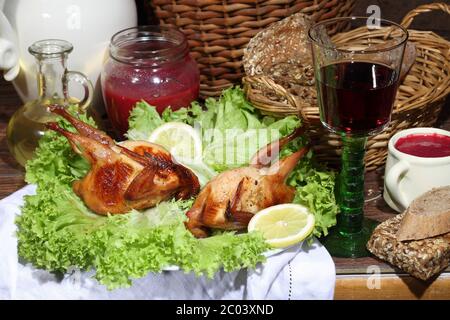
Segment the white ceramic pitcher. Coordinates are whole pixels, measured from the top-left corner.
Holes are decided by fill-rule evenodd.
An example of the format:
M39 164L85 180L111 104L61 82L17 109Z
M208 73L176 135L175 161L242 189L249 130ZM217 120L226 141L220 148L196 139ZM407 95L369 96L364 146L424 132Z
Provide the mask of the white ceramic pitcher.
M19 95L24 102L32 100L37 98L37 83L34 57L28 53L27 49L34 42L43 39L63 39L73 44L74 48L70 58L68 68L84 73L96 88L94 96L101 96L99 76L106 53L106 49L113 34L125 28L137 25L137 16L135 0L0 0L0 54L0 69L4 70L5 80L12 81ZM77 88L73 88L72 96L78 97Z

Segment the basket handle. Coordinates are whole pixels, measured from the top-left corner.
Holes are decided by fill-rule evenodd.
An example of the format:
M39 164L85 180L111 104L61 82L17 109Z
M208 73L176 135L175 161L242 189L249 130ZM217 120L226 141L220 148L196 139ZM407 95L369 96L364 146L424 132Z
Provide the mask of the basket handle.
M428 12L436 10L440 10L450 14L450 5L440 2L442 3L435 3L422 5L412 10L403 18L401 23L400 23L403 27L408 28L411 24L413 21L414 17L422 13Z

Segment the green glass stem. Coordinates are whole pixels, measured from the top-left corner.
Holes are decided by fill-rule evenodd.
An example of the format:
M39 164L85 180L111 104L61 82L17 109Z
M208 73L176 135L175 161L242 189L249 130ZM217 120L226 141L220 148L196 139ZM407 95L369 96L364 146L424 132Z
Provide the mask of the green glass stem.
M371 234L377 223L364 218L364 163L365 147L367 140L367 136L358 137L348 136L344 134L342 136L343 145L342 152L342 168L337 185L336 196L340 208L340 212L337 217L337 225L322 242L328 250L332 256L341 257L349 257L354 258L368 256L369 254L366 248L367 242Z
M360 232L362 228L363 219L364 193L364 163L365 147L367 140L367 136L359 137L354 137L343 134L342 137L343 146L342 151L342 167L339 179L338 193L337 198L340 208L338 227L339 232L346 234L350 234Z

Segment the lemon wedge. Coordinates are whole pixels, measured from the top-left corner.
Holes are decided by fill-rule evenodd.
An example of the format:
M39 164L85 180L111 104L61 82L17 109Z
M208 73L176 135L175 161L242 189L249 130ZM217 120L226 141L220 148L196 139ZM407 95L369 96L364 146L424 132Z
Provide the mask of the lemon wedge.
M313 231L315 223L315 218L308 208L304 206L296 204L281 204L264 209L253 216L248 225L248 231L260 231L269 245L275 248L284 248L300 242L309 236Z
M149 142L158 144L164 147L179 161L189 163L194 162L202 158L202 142L199 133L192 127L190 125L178 122L168 122L155 129L149 137Z

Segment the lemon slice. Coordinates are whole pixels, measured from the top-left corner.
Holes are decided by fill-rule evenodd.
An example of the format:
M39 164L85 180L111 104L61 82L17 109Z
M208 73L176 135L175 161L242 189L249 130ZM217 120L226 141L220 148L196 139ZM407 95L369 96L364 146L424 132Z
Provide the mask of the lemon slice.
M300 242L309 236L314 229L315 221L314 215L304 206L296 204L281 204L264 209L253 216L248 225L248 231L260 231L269 245L275 248L283 248Z
M166 148L177 160L187 162L192 162L202 158L202 144L200 136L196 130L192 127L190 125L178 122L169 122L155 129L149 137L149 141L160 145Z

